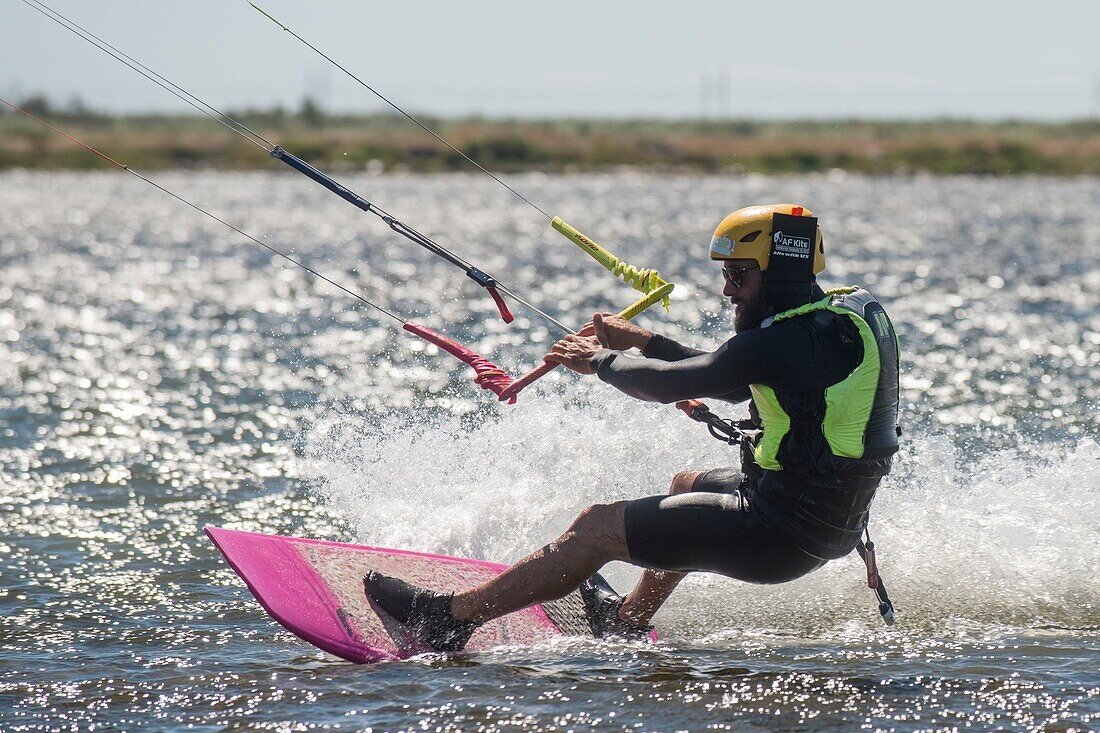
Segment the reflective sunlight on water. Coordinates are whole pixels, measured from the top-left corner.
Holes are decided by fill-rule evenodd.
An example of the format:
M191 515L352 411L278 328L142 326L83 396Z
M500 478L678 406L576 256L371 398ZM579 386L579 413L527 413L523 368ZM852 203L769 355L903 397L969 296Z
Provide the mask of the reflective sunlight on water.
M517 176L517 187L632 262L655 267L678 284L670 313L648 312L643 324L699 346L715 346L729 335L719 273L704 257L711 228L733 207L774 200L803 200L822 217L829 263L825 285L864 283L886 303L903 341L904 448L876 502L872 527L900 617L894 629L882 628L856 558L848 557L788 586L759 589L709 575L689 578L657 618L664 641L653 647L560 640L542 647L360 667L336 660L297 640L268 618L201 533L206 524L512 561L556 535L586 504L662 492L675 471L735 463L730 450L671 408L637 403L595 381L555 373L508 408L474 386L467 367L358 308L344 295L136 180L117 173L7 173L0 182L0 731L117 729L402 730L772 730L1095 729L1100 727L1100 477L1100 182L1094 179L865 178L839 175L803 177ZM179 173L156 176L163 184L393 310L456 337L517 375L533 365L556 335L527 312L505 326L480 287L311 183L278 173ZM572 325L596 310L618 310L635 296L484 176L356 175L348 183ZM635 571L614 565L608 575L624 588ZM714 405L717 412L740 418L742 408Z

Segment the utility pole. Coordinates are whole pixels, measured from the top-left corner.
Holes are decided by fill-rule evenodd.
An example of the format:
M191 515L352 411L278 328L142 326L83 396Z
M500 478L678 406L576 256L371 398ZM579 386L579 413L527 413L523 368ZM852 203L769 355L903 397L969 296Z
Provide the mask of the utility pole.
M718 116L723 119L729 119L731 116L731 82L728 68L719 69L717 82L718 86Z
M699 77L699 114L701 119L705 120L709 117L710 109L710 99L711 95L710 90L711 87L709 77L706 72L702 72Z
M702 72L699 77L699 108L701 119L728 119L731 115L731 82L729 70L725 68L721 68L713 72Z

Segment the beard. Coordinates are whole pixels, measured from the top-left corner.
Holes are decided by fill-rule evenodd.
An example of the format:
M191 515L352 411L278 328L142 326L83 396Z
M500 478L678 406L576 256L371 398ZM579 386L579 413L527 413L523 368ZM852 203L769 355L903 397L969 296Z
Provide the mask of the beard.
M758 295L750 300L740 302L736 307L734 318L734 329L736 333L758 328L768 313L769 308L762 290Z

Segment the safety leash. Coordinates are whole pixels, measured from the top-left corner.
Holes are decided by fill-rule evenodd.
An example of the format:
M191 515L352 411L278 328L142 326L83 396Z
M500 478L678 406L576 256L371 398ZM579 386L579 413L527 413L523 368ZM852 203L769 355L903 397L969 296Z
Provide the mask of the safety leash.
M693 420L706 424L711 435L717 439L730 445L736 445L747 439L747 434L731 420L721 418L715 414L702 402L692 399L675 403L676 408L682 411Z
M862 539L857 543L856 549L865 564L867 572L867 585L875 592L879 612L887 626L892 626L895 621L895 610L877 567L875 544L870 538L869 530L865 529L867 539L865 543Z

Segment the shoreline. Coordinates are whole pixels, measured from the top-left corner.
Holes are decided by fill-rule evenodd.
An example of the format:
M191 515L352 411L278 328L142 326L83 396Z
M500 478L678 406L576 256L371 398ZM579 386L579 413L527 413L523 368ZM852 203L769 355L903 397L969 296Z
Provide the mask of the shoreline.
M1059 122L937 120L909 121L826 120L814 121L509 120L424 118L427 125L485 167L498 172L599 172L625 169L669 173L805 173L838 170L869 175L928 174L1018 175L1037 174L1064 176L1100 174L1100 119ZM472 169L468 162L401 118L383 115L303 117L299 115L245 112L233 116L318 166L333 171L451 172ZM131 166L145 170L183 169L262 170L274 165L261 151L208 120L194 116L110 116L51 113L46 120ZM0 169L86 170L109 166L81 147L13 113L0 114Z

